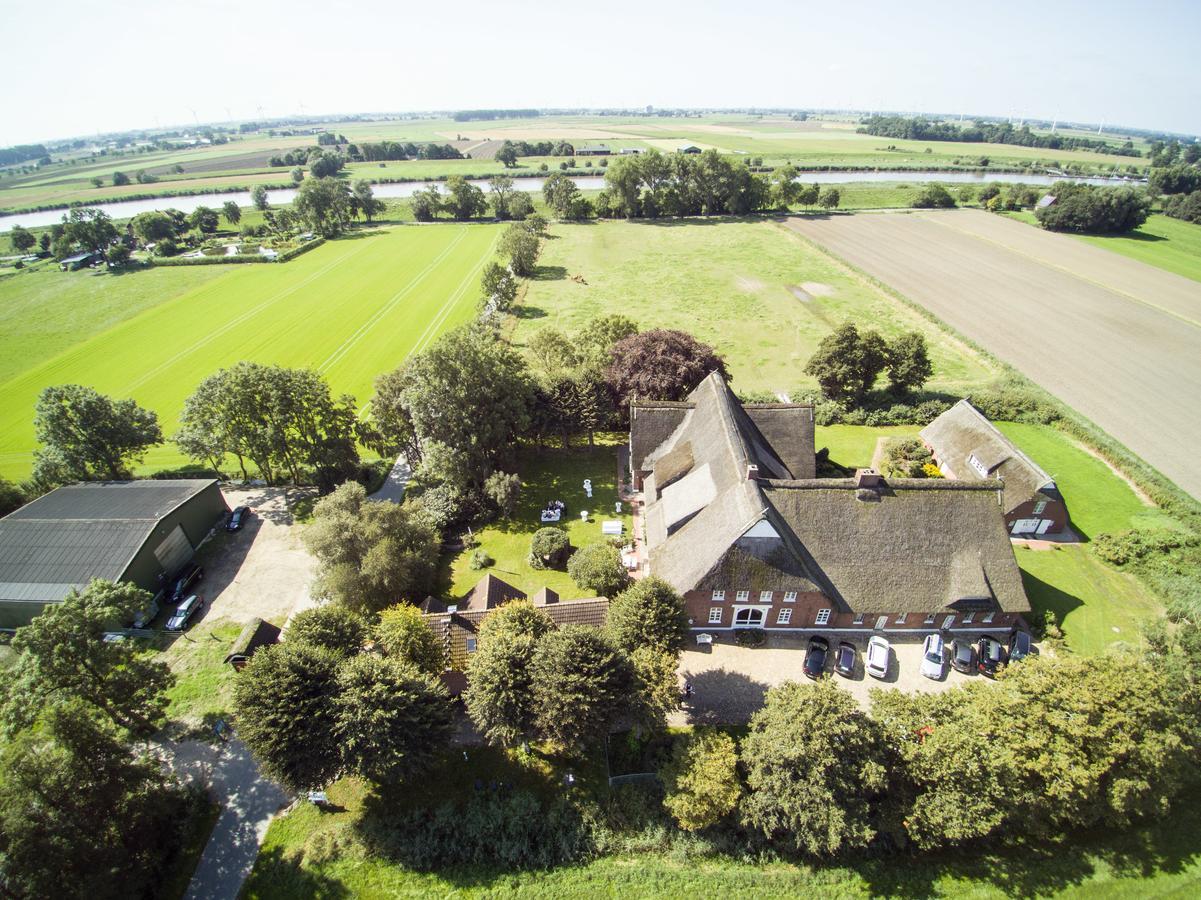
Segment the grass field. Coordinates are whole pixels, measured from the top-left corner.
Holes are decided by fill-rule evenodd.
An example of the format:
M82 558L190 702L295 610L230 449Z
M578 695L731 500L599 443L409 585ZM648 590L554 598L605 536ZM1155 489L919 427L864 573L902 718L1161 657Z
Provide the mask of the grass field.
M1146 223L1128 234L1107 236L1095 235L1074 235L1079 240L1106 249L1191 279L1201 281L1201 226L1159 214L1149 217ZM1028 212L1014 212L1006 215L1039 228L1035 214Z
M143 308L129 316L120 298L109 304L88 304L91 272L18 275L0 280L0 306L7 307L11 296L31 314L44 302L61 321L47 356L24 355L20 371L0 384L0 474L17 479L29 474L34 443L32 420L37 395L47 385L78 382L117 397L132 397L158 414L167 436L174 431L183 400L206 375L241 360L316 368L328 378L335 392L351 392L361 404L368 402L375 377L395 367L445 331L474 317L480 269L489 258L500 229L492 225L449 225L380 229L333 241L285 265L215 266L217 276L204 269L180 268L100 278L129 293L124 303ZM146 460L147 470L180 465L184 458L168 443L151 451ZM57 277L67 298L36 300L42 279ZM146 277L164 288L158 300L136 280Z
M594 448L550 449L523 453L518 472L523 482L521 501L514 517L490 525L474 533L480 547L495 559L495 564L483 570L472 570L469 566L471 551L464 551L451 559L449 596L459 597L467 593L485 574L490 573L531 595L544 586L556 591L562 599L573 599L593 595L576 586L563 570L535 570L527 563L531 538L542 525L539 514L549 500L562 500L566 505L566 514L559 524L567 530L573 549L602 541L601 520L621 520L626 537L631 534L632 521L627 509L617 516L614 505L617 500L617 443L624 436L604 436L601 444ZM592 481L593 498L586 498L582 483L586 478ZM589 510L589 520L585 522L580 517L581 510Z
M613 221L556 225L539 261L544 271L533 281L515 315L514 341L523 345L539 328L554 327L570 333L594 316L616 312L631 317L643 330L655 327L683 328L716 347L725 357L738 391L789 392L816 384L801 371L823 336L847 318L890 335L913 328L926 334L935 368L932 389L961 389L992 380L997 370L964 345L949 337L900 302L869 285L835 261L774 223L724 220L646 223ZM571 279L580 274L586 283Z

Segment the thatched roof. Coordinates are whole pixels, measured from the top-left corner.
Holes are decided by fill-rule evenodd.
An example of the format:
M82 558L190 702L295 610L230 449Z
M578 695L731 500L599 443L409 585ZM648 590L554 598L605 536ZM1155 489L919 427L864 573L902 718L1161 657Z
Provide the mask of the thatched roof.
M941 469L950 478L974 480L986 477L1004 479L1003 510L1008 512L1037 496L1041 499L1060 500L1061 496L1052 478L999 431L984 415L965 399L956 404L921 430L920 436L931 448ZM974 457L984 469L983 473L969 462Z
M692 404L687 402L651 401L635 401L631 406L630 449L631 466L634 471L645 471L650 467L644 463L647 457L668 439L683 420L688 411L692 408Z

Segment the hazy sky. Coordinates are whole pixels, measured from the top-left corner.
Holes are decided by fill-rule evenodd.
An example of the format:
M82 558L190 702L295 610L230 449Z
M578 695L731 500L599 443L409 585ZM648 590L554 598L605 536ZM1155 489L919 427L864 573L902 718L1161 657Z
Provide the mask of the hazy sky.
M108 6L74 0L39 6L0 0L6 94L0 117L0 145L140 127L245 118L306 113L346 113L483 107L722 106L836 107L941 111L1098 121L1192 133L1201 133L1201 0L976 3L879 0L767 0L731 2L460 0L414 3L403 0L190 0L123 0Z

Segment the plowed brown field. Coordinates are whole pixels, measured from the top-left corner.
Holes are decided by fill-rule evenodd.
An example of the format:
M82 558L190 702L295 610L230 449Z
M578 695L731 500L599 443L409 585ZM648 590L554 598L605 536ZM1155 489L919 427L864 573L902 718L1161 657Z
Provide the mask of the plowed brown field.
M1201 468L1197 463L1197 448L1201 446L1201 284L1067 237L982 211L956 210L898 214L862 214L788 220L792 229L901 293L1022 372L1087 417L1193 495L1201 498Z

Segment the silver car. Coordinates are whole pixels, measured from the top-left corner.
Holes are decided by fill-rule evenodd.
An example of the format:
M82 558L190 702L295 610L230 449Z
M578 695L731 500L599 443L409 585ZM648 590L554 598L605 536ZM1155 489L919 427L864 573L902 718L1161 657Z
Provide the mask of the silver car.
M876 678L884 679L887 675L891 650L889 642L885 638L878 636L873 636L869 639L865 661L865 669L868 674Z
M922 659L920 671L923 676L939 681L943 676L945 671L944 648L943 641L940 635L935 633L927 636L924 641Z
M196 595L191 595L179 605L166 624L166 631L183 632L190 620L203 604L202 599Z

